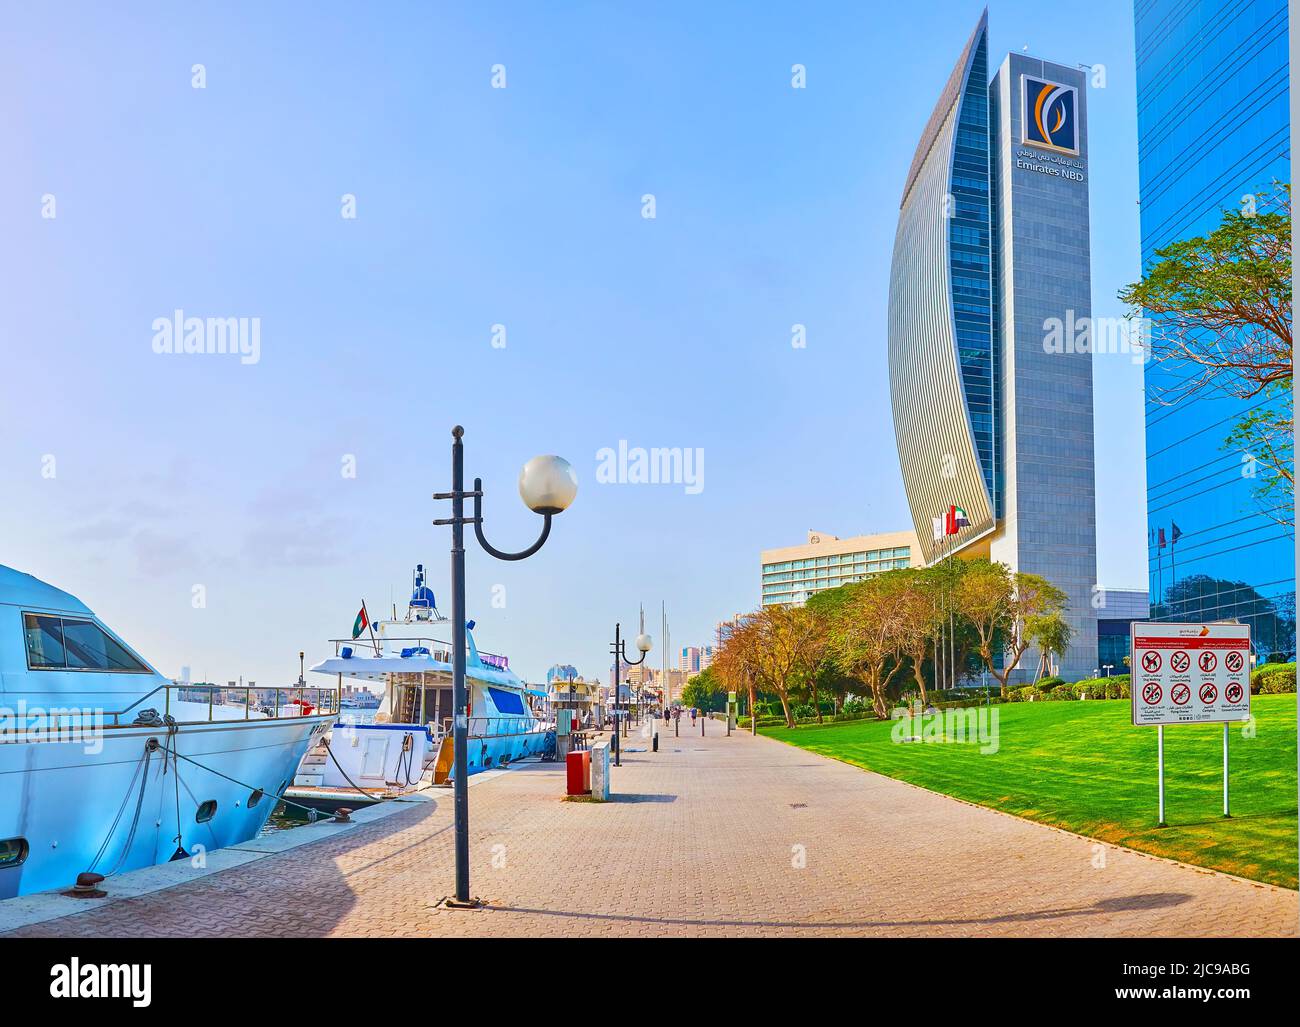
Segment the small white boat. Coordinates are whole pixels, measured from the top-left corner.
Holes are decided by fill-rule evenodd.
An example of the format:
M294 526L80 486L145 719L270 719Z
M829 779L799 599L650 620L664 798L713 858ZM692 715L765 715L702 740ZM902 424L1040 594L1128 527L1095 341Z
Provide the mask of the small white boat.
M336 655L311 667L312 672L336 676L340 693L344 677L381 685L381 710L373 724L348 723L345 718L332 727L329 739L305 755L288 797L309 804L323 792L346 794L362 802L447 781L451 773L452 677L450 621L438 612L433 591L427 587L422 564L414 572L412 593L405 618L373 622L371 636L331 640ZM534 712L531 700L539 694L510 670L508 658L478 650L470 622L467 628L466 680L469 696L467 764L470 774L543 753L547 735L555 725Z

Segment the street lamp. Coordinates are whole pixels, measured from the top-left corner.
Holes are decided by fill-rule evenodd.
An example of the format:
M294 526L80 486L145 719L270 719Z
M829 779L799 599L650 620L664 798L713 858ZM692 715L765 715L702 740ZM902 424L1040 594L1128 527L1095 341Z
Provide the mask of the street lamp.
M627 660L625 650L625 641L621 637L621 624L616 623L615 637L610 649L614 657L614 729L613 733L614 743L614 758L615 766L621 766L619 709L620 703L620 677L621 661L629 666L636 666L642 664L652 647L652 639L644 630L644 614L642 610L640 624L640 632L635 641L635 645L642 655L635 661Z
M483 549L495 558L507 561L523 560L537 552L549 537L552 516L569 507L577 491L577 477L566 460L552 455L534 457L526 463L519 477L518 488L525 505L545 519L541 534L533 545L519 553L497 551L485 538L482 526L482 482L475 477L473 491L463 490L463 426L452 428L452 491L432 495L435 500L452 500L452 517L433 521L434 525L452 525L452 576L453 758L456 896L447 904L458 907L473 907L479 905L469 895L469 851L467 761L468 737L468 697L465 677L466 661L465 573L464 524L472 522L476 538ZM473 498L473 517L464 517L464 499Z

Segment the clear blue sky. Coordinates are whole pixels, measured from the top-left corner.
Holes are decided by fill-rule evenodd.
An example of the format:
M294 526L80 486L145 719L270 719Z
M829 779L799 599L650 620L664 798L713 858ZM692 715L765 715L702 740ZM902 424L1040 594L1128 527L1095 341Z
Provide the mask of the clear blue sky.
M802 541L809 527L844 535L907 527L888 399L884 337L889 263L900 192L918 135L982 6L976 3L603 3L277 4L9 4L0 36L0 238L0 409L0 560L74 591L165 672L283 682L349 628L363 596L376 613L404 595L413 563L425 561L445 611L449 539L430 494L448 486L450 426L467 426L467 473L485 478L489 535L502 548L530 543L539 523L514 492L519 466L537 451L567 455L582 481L578 498L538 557L503 565L470 547L468 606L484 648L505 653L532 679L558 660L601 674L615 618L627 623L667 598L675 647L708 641L715 620L758 603L758 550ZM1090 103L1094 314L1119 314L1115 291L1138 271L1137 190L1131 3L1104 0L1086 5L992 4L990 63L1010 49L1108 68ZM1096 357L1099 576L1104 584L1141 587L1145 580L1141 372L1122 355ZM152 321L179 308L191 315L261 317L261 360L154 354ZM596 484L596 452L623 439L633 446L703 447L705 488ZM807 66L807 90L790 89L791 64ZM807 325L807 349L790 347L791 324ZM339 217L343 193L357 196L357 219ZM657 219L640 217L643 193L657 196ZM206 65L207 89L191 88L192 64ZM492 65L506 65L507 89L491 89ZM57 218L41 218L42 195L55 196ZM506 348L491 347L494 323L507 326ZM206 586L207 608L192 608L193 585ZM505 585L505 609L491 608L492 586ZM357 458L356 479L340 475L345 454Z

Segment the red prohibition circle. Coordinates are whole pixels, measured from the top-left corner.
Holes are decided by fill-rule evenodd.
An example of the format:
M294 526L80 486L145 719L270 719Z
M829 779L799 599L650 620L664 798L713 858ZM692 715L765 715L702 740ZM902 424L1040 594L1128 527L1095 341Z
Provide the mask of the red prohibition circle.
M1187 671L1190 665L1190 657L1188 653L1184 651L1177 651L1171 655L1171 667L1175 672L1180 673Z
M1154 705L1159 703L1163 694L1161 686L1156 683L1148 683L1143 686L1142 695L1145 702L1149 705Z
M1190 701L1191 695L1190 687L1185 684L1177 684L1171 690L1171 701L1176 705L1180 706L1185 705Z
M1244 659L1240 652L1233 651L1227 654L1225 658L1225 666L1231 672L1236 672L1241 670L1244 664Z
M1149 673L1153 673L1159 670L1162 664L1161 656L1158 652L1152 651L1147 651L1142 656L1141 661L1143 669Z
M1230 683L1225 690L1225 699L1230 703L1235 703L1239 702L1242 696L1242 686L1238 683Z
M1218 659L1216 654L1211 651L1203 651L1198 658L1198 665L1202 671L1207 673L1213 671L1217 666Z
M1202 702L1207 705L1213 704L1217 698L1217 687L1212 683L1206 682L1201 687L1199 691L1199 695Z

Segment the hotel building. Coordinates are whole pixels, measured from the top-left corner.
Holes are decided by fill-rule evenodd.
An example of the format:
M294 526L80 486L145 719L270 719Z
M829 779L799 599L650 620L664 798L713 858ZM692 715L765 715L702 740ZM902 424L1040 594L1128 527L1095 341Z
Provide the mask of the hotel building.
M761 605L801 605L812 594L862 579L891 569L922 565L925 561L912 531L857 536L843 539L827 533L809 531L807 544L761 551Z
M1079 67L1011 53L989 78L986 12L967 41L921 136L902 191L890 282L888 341L891 394L902 475L925 564L949 555L984 556L1047 579L1066 592L1073 640L1060 668L1066 678L1091 675L1097 657L1095 495L1091 349L1075 332L1090 316L1087 82ZM970 521L956 536L932 543L932 522L952 505L963 508ZM1038 655L1024 657L1016 676L1032 675Z

